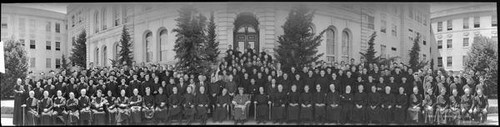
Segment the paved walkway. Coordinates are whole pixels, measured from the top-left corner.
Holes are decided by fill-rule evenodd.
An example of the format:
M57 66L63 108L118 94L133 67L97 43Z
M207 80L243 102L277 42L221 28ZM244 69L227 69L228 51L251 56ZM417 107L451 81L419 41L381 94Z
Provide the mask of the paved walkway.
M481 125L499 125L498 116L498 114L492 114L488 116L488 120L483 124ZM211 121L213 120L208 120L207 123L207 125L234 125L234 122L232 121L225 121L221 123L215 123ZM12 118L3 118L2 116L1 121L1 125L4 126L12 126ZM268 122L265 124L256 124L256 121L252 120L249 121L244 124L247 125L280 125L278 124L274 124L270 122ZM199 125L199 123L197 122L195 123L191 124L193 125ZM297 125L295 124L281 124L284 125ZM178 125L178 123L175 123L171 125ZM328 125L337 125L335 124L325 124Z

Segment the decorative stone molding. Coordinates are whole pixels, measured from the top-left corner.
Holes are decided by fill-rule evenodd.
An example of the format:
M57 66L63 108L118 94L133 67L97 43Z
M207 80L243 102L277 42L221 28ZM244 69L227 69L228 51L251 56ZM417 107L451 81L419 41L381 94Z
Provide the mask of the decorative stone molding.
M481 33L478 31L474 31L475 36L476 35L479 35Z
M447 34L448 39L449 38L453 37L452 36L451 32L450 34Z
M469 34L469 32L465 32L464 31L463 36L468 36Z
M437 38L440 39L442 38L442 35L437 35Z

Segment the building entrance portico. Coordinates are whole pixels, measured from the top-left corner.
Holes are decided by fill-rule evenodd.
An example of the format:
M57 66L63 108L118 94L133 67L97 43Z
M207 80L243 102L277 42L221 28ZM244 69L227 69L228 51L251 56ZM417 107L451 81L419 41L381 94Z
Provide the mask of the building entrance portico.
M260 46L259 42L259 38L258 21L253 14L249 13L242 13L237 16L237 17L234 23L235 27L235 28L233 32L234 37L233 45L233 49L240 51L240 52L244 52L245 49L252 49L256 51L257 52L259 52L259 46Z

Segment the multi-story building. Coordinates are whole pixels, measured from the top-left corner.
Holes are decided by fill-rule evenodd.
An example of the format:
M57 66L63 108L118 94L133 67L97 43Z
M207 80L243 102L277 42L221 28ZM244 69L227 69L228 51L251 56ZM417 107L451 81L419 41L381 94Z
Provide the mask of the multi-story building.
M435 35L437 42L437 48L439 51L440 56L438 58L437 66L446 70L456 72L464 70L465 61L467 54L471 47L475 36L484 36L492 38L494 40L498 40L497 29L497 9L495 4L489 3L480 3L478 4L468 4L464 6L431 12L431 20L432 30Z
M70 49L68 46L67 35L66 15L62 13L38 9L29 8L14 6L7 4L1 4L1 40L7 40L11 39L19 41L24 47L27 52L27 56L29 60L28 69L30 71L38 74L42 72L48 73L51 69L55 71L61 67L62 55L68 56Z
M421 49L422 59L431 59L431 40L429 4L383 3L302 3L316 10L313 20L313 32L318 33L327 29L318 51L325 54L320 60L341 62L354 58L358 63L361 57L359 53L369 48L367 42L372 32L377 32L375 47L377 54L386 57L399 57L401 62L408 63L408 57L409 51L413 44L413 40L417 35L421 35ZM133 42L132 48L134 60L138 63L153 63L172 64L176 62L174 49L176 36L172 30L177 27L175 20L178 16L178 9L187 3L155 3L133 4L110 4L101 3L97 4L70 4L67 9L68 31L68 38L76 37L83 28L87 31L87 64L93 63L98 66L111 66L110 59L116 59L120 49L119 43L122 27L127 27ZM277 38L284 33L281 27L284 23L292 6L298 3L259 3L226 2L222 3L192 3L207 18L213 11L217 27L217 39L220 43L219 49L224 53L228 48L239 50L246 48L252 48L260 52L274 53L273 48L278 47ZM73 27L73 22L77 22Z

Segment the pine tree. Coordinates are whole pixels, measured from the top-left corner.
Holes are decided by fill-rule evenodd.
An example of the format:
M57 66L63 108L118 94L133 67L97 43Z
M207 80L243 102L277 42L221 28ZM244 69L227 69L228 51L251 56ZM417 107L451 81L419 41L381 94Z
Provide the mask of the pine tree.
M216 42L216 36L217 38L216 31L216 26L214 20L214 15L212 11L210 17L210 21L208 24L208 28L207 33L208 31L207 40L208 38L207 43L206 51L207 55L207 60L212 63L215 64L218 56L220 53L219 48L218 50L219 42Z
M426 61L420 61L420 57L419 59L420 53L420 48L419 44L420 36L417 36L414 40L413 46L409 54L410 59L409 60L410 68L415 71L416 71L422 68L427 65L428 62Z
M79 35L76 41L74 42L72 42L74 46L74 47L72 50L72 54L70 58L70 59L74 65L79 66L84 68L88 67L86 65L86 57L87 53L86 42L86 33L84 29Z
M302 67L307 65L318 60L323 54L317 54L318 51L317 48L320 44L321 40L321 36L326 30L321 31L317 37L311 29L313 16L315 11L312 11L304 5L297 5L292 8L288 15L287 19L282 27L284 30L284 34L279 36L278 39L279 46L273 50L277 53L275 56L278 61L282 64L284 68L297 67Z
M0 73L0 78L1 94L2 98L8 96L14 95L13 92L14 87L18 78L24 79L27 75L28 69L28 61L27 54L23 46L17 41L15 41L11 39L4 42L4 47L5 69L5 73Z
M369 63L379 63L380 61L380 56L378 57L375 56L376 52L374 48L375 42L374 44L374 40L376 36L376 32L373 32L372 36L371 34L369 41L368 39L368 44L369 46L365 53L360 52L360 54L361 54L363 58L365 58L366 61L364 62Z
M61 69L63 70L67 70L69 66L68 62L65 56L66 55L62 55L61 64Z
M132 45L131 39L127 29L125 25L124 24L122 31L122 33L120 41L120 45L121 51L120 49L118 63L120 65L124 63L125 62L126 64L124 65L131 66L132 64L132 60L133 58L132 53L130 49Z
M492 94L496 96L498 83L498 42L490 38L482 36L475 36L471 48L467 54L465 62L465 70L472 70L475 72L480 72L484 73L485 80L487 92Z
M176 69L185 73L192 74L208 74L209 70L209 63L205 61L206 57L205 49L205 45L206 38L205 33L206 17L200 14L197 16L195 15L199 12L191 5L187 5L178 10L180 17L176 18L177 24L177 28L173 29L173 32L177 32L176 37L177 37L174 49L176 53L175 58L178 59Z

